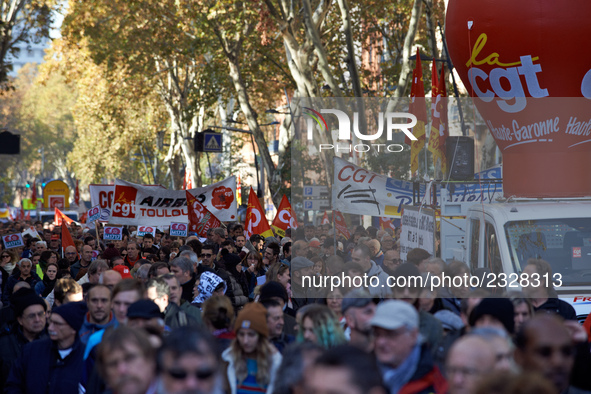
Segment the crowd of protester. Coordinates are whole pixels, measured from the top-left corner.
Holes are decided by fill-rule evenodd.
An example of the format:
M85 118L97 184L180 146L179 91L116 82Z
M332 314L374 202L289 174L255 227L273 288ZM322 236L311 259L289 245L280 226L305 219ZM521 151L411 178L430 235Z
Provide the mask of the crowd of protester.
M522 292L492 293L486 289L462 286L433 289L409 284L405 287L386 287L388 277L462 276L472 270L459 260L448 263L422 249L413 249L401 260L399 231L355 227L349 240L336 234L329 224L288 229L284 237L245 236L242 225L234 223L208 231L206 239L173 237L160 231L139 237L133 225L124 229L122 241L103 241L101 226L89 230L75 223L69 227L75 245L61 248L61 227L38 223L13 222L0 224L1 234L12 234L33 224L40 238L24 235L25 247L6 249L0 245L0 291L0 386L5 393L103 393L126 394L161 393L323 393L327 394L434 393L466 394L537 393L573 394L591 392L590 321L580 325L571 306L557 298L553 286L523 287ZM334 276L373 277L377 286L356 285L354 281L337 286L305 286L306 278ZM548 262L530 258L523 272L552 273Z

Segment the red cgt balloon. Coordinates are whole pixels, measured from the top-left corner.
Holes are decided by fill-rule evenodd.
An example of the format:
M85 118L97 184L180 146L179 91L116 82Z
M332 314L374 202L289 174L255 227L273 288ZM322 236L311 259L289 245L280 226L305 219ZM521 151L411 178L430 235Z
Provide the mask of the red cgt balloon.
M591 55L586 42L591 32L591 0L556 0L449 0L446 21L446 36L452 61L503 154L504 191L506 196L533 197L574 197L591 195Z

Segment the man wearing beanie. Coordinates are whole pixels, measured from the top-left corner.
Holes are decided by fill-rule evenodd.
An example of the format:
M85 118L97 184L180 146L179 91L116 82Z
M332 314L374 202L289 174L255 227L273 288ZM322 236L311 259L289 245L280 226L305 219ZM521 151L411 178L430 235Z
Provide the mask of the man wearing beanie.
M60 306L54 309L50 318L48 330L49 338L35 341L25 346L21 355L16 361L10 373L5 390L6 394L27 393L33 394L46 393L74 394L78 393L78 387L82 374L84 349L78 337L78 332L82 325L87 309L85 302L72 302Z
M11 296L11 306L15 312L16 320L14 323L3 326L0 333L0 387L4 387L11 368L14 362L20 355L24 346L30 342L39 339L47 337L46 327L46 314L47 306L44 300L30 288L21 288Z
M514 335L514 309L513 304L510 300L503 298L484 298L472 311L469 317L469 321L470 327L491 327L503 329L510 335Z

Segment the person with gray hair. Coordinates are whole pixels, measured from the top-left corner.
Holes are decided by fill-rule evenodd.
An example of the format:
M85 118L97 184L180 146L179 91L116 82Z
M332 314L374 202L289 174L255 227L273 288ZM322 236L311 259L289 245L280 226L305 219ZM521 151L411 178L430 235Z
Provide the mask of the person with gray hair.
M176 276L180 283L182 288L182 299L189 301L193 299L193 289L196 280L194 276L193 262L185 257L177 257L170 262L171 272Z
M162 278L155 278L149 280L146 285L146 295L151 300L160 308L160 312L164 315L165 326L170 329L187 326L198 326L199 322L180 309L179 305L170 301L170 287L167 281Z
M29 284L31 288L34 288L37 283L41 281L41 279L33 270L33 264L31 260L27 258L22 258L17 264L20 270L14 270L12 274L8 279L4 288L2 295L2 302L4 306L9 305L10 296L13 292L15 285L19 282L23 281Z
M140 280L141 282L145 283L147 282L149 278L149 274L151 266L151 264L142 264L138 269L136 273L136 279Z
M474 335L480 337L490 344L491 344L495 352L496 363L493 369L510 372L519 372L513 356L515 349L512 339L506 331L498 328L490 327L479 327L471 330L470 335Z
M94 284L98 284L100 280L100 276L110 268L106 260L98 259L92 262L89 266L87 273L78 281L79 284L90 283Z
M179 257L181 257L189 259L192 263L192 268L193 272L197 272L197 267L199 264L199 258L195 252L191 249L192 250L184 250L180 252Z

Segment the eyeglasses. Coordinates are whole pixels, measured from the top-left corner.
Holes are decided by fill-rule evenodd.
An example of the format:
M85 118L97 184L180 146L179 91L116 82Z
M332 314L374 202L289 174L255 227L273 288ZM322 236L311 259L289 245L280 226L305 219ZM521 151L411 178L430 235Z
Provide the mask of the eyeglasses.
M213 254L207 254L203 253L199 256L202 257L206 257L208 258L213 256Z
M2 258L9 258L12 256L8 255L2 255Z
M78 253L74 252L67 252L64 254L69 255L75 255Z
M64 326L68 324L68 323L63 322L65 323L63 323L54 321L55 320L50 319L49 321L49 325L53 324L54 325L59 327L60 326Z
M167 372L169 376L176 380L185 380L189 376L190 372L182 369L169 369L165 372ZM212 368L208 369L202 369L192 372L197 380L203 380L210 379L214 375L216 371Z

